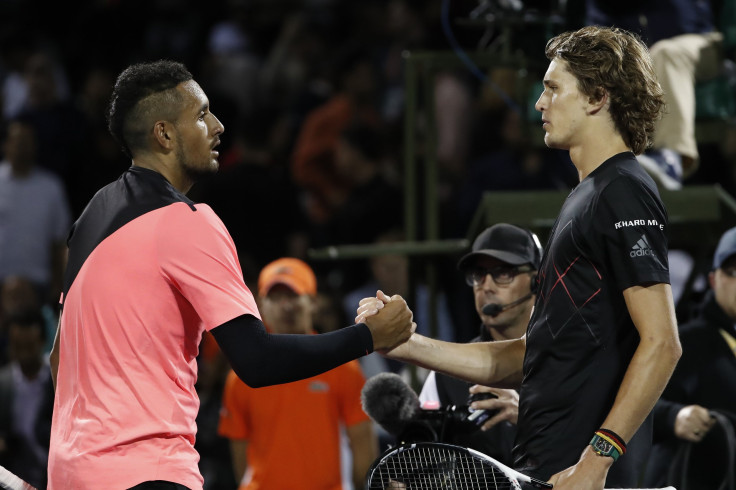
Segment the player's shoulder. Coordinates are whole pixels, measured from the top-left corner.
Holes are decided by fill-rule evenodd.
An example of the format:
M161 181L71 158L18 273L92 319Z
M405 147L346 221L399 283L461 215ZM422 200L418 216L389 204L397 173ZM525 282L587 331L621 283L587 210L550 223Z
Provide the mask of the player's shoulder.
M178 249L189 248L215 250L210 247L215 247L219 249L224 246L228 249L232 247L232 241L228 231L224 224L209 206L197 204L193 206L185 202L174 202L163 208L157 217L156 228L159 236L165 243L172 244Z
M633 153L629 152L618 156L613 163L610 178L611 183L621 186L630 186L634 188L638 188L645 189L649 192L659 195L656 183L640 164Z
M638 201L643 200L661 201L657 185L648 173L641 167L633 153L629 152L617 155L608 161L600 173L595 176L595 183L596 193L603 198L611 198L625 205L626 200Z
M196 216L206 216L211 214L215 214L209 205L202 203L194 203L182 200L176 200L178 201L171 202L169 206L171 214L180 214L193 217Z
M209 205L202 203L190 203L183 201L179 201L170 204L166 208L166 214L165 219L178 220L190 223L197 223L218 226L222 226L222 222L215 212Z
M650 181L655 186L654 182L651 178L641 166L635 156L632 152L623 152L610 157L591 173L592 180L598 190L605 188L614 183L642 183L646 184Z

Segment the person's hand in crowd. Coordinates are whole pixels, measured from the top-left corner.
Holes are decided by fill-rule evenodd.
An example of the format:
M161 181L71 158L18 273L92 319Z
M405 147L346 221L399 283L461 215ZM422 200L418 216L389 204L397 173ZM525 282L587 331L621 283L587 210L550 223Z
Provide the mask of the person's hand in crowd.
M374 350L383 353L391 350L408 340L416 329L416 325L413 321L413 314L403 298L397 295L389 297L379 290L375 298L365 298L360 301L356 314L355 323L365 323L370 330L373 337Z
M518 419L519 393L514 390L489 387L478 385L474 385L469 390L470 394L474 395L482 393L491 393L493 397L485 399L473 401L469 406L474 410L486 410L496 413L481 425L481 430L488 430L502 421L508 421L516 426Z
M712 427L716 421L704 407L697 405L689 405L681 409L678 413L676 417L674 429L675 434L678 438L692 442L700 442L707 433Z

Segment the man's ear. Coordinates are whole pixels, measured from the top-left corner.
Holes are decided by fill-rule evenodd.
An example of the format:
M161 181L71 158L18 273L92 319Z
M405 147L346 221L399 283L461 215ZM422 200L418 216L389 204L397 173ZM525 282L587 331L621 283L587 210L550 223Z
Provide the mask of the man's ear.
M155 123L153 129L153 138L160 147L167 150L173 149L174 128L172 124L162 120Z
M589 107L589 113L594 114L598 112L605 107L608 102L609 95L605 88L601 87L597 87L594 92L594 94L590 96L588 101Z

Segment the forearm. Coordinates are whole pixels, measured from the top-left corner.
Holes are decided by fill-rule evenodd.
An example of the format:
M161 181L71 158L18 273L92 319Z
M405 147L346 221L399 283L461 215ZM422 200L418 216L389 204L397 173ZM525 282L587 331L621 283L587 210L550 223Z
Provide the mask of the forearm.
M630 363L619 389L613 406L601 427L612 431L628 442L651 411L664 388L678 357L671 348L667 349L667 342L654 342L643 340L637 349ZM587 482L585 488L602 489L609 469L614 462L613 458L596 454L590 446L586 446L578 462L573 466L553 476L550 480L557 488L583 488L575 486L581 482Z
M261 321L250 315L243 315L213 329L212 333L239 378L252 388L290 382L311 377L358 358L373 350L370 330L362 324L344 328L331 333L316 335L275 335L267 333Z
M388 353L389 357L407 362L452 376L472 383L505 388L516 388L521 384L523 360L525 351L525 338L506 341L482 342L461 344L441 341L414 334L408 342Z
M658 400L668 381L681 354L671 290L668 284L655 284L648 286L636 286L624 290L623 295L631 318L639 334L640 342L628 366L617 392L614 404L600 427L614 432L626 442L630 441ZM590 446L586 446L578 462L573 466L553 476L549 481L559 488L581 488L602 489L609 469L614 462L613 458L596 454Z
M629 441L652 410L663 391L673 371L679 356L679 344L663 339L656 341L652 339L642 339L630 363L619 389L613 406L603 424L604 427L613 431L622 437L625 441Z
M640 342L630 362L616 396L615 402L604 423L604 427L615 432L628 442L651 411L667 385L681 354L681 350L670 286L666 284L656 284L647 287L637 286L623 291L629 313L640 336Z

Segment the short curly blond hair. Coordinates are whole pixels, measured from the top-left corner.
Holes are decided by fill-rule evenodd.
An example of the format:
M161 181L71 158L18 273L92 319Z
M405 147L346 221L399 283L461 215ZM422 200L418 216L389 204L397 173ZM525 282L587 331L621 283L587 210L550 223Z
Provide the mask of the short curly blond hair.
M656 78L648 49L638 36L622 29L593 26L589 26L575 31L562 33L547 42L545 53L549 60L557 58L566 61L568 71L574 75L581 93L597 101L607 92L610 100L609 110L616 128L629 148L636 154L640 154L651 145L656 123L664 111L663 92Z

